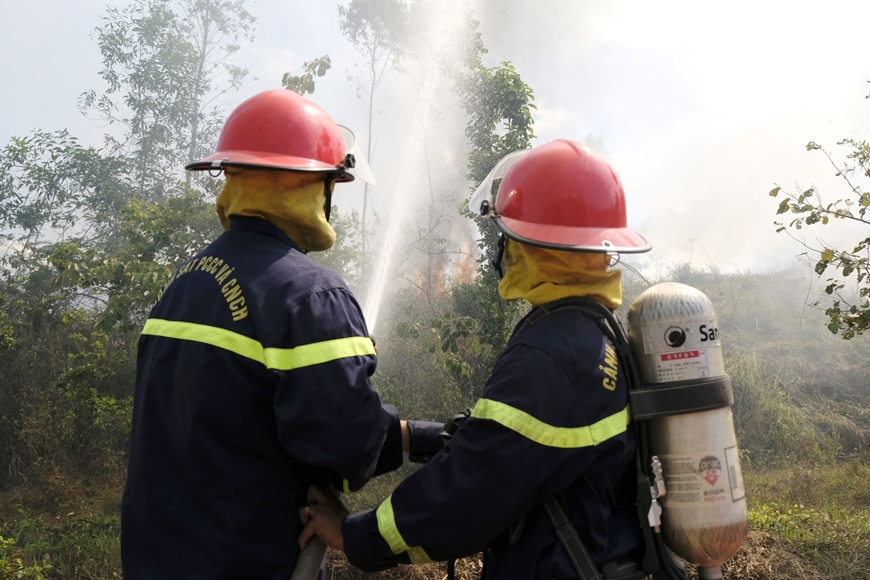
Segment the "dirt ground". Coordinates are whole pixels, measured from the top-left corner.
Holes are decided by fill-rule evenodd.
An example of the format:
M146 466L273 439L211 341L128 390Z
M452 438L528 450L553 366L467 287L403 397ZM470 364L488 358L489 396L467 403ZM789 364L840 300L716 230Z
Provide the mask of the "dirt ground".
M724 580L831 580L832 576L817 569L801 559L799 555L791 552L772 535L761 532L751 532L740 551L724 567ZM402 566L374 574L365 574L350 565L340 553L329 552L329 580L446 580L446 565L442 563L431 564L423 566ZM482 562L477 556L456 561L456 580L473 580L478 578L482 567ZM847 578L862 578L861 573L870 575L870 568L864 568L862 573L856 570L856 574ZM689 567L690 578L698 578L693 569Z

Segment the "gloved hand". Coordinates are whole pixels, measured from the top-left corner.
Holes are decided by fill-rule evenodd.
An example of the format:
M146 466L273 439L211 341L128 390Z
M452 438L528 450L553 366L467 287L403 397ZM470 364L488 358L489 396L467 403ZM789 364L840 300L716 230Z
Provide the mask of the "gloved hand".
M452 438L462 423L471 415L471 409L467 409L464 411L452 416L445 422L443 431L439 435L442 440L444 445L446 446Z

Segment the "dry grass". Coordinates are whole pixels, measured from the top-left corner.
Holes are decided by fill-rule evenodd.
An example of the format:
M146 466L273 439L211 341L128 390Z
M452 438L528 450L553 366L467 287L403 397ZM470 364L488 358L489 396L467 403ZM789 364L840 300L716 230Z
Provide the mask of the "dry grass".
M848 568L832 573L824 573L821 568L796 553L770 533L753 531L741 549L723 568L725 580L824 580L865 578L870 572L870 555L855 554L856 558ZM442 563L419 566L402 566L374 574L366 574L352 567L341 554L329 551L329 580L445 580L447 567ZM478 578L481 570L481 562L478 556L456 561L456 580L470 580ZM690 565L688 572L691 578L698 578Z
M769 532L753 531L738 553L723 567L725 580L820 580L828 577L822 574L814 564L803 559L800 554L795 554L775 536Z
M854 580L870 577L870 553L858 548L854 549L845 563L840 557L826 560L823 554L815 553L813 561L799 553L769 532L753 531L737 554L723 568L725 580ZM329 552L329 580L446 580L446 565L442 563L419 566L401 566L375 574L364 574L349 564L341 553ZM472 580L478 578L481 570L480 558L473 557L456 561L456 580ZM695 571L689 565L688 570L690 578L697 579Z
M329 573L328 580L443 580L447 578L446 563L437 563L415 566L400 566L374 574L367 574L360 571L349 564L343 554L330 550L328 554ZM482 560L477 556L458 560L455 569L455 580L473 580L479 578L482 567Z

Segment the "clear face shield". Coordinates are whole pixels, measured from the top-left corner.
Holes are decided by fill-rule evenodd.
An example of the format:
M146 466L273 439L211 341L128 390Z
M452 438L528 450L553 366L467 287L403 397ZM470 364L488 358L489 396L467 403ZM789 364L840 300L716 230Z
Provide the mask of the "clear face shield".
M469 200L469 209L483 216L491 216L495 210L495 198L499 184L513 165L530 150L520 150L508 154L499 161L476 189ZM503 233L499 238L497 254L492 264L498 273L500 280L504 275L502 261L505 249L505 237Z
M492 190L497 186L507 173L510 168L524 155L529 151L524 149L510 153L505 156L498 162L473 193L469 200L469 209L483 216L488 216L494 211L495 205L495 192Z
M344 138L346 155L351 155L354 161L353 166L346 169L348 173L373 186L377 184L376 179L369 164L358 143L354 134L350 129L342 125L338 125Z

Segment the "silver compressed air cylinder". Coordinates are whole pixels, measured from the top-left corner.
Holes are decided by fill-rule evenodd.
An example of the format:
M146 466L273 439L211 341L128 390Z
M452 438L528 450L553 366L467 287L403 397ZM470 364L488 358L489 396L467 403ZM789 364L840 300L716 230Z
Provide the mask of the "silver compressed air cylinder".
M662 498L662 538L672 551L688 562L702 568L709 578L716 578L716 569L738 552L748 533L748 512L736 438L730 405L713 409L654 417L648 420L651 453L660 458L667 492ZM647 289L633 303L629 312L629 340L644 386L693 388L692 383L726 375L716 314L708 297L695 288L680 283L662 283Z

